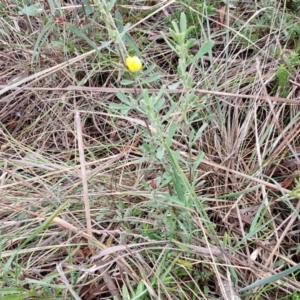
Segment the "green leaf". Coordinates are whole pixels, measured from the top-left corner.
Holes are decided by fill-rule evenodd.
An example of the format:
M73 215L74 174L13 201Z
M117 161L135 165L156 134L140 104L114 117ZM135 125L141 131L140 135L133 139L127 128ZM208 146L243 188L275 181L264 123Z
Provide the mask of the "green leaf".
M40 33L37 38L34 47L31 61L32 65L36 56L37 57L39 54L40 50L42 46L48 38L48 36L52 33L53 29L55 26L55 24L51 18L49 18L49 20Z
M181 33L186 33L187 29L187 25L186 16L184 12L182 12L180 18L180 27Z
M130 300L130 298L131 298L128 290L126 284L123 284L122 289L122 295L124 300Z
M115 14L115 19L117 28L120 33L122 33L124 28L123 23L123 19L121 14L118 9L117 11L116 9Z
M69 205L69 201L65 201L62 205L55 210L42 224L38 227L27 237L25 241L24 240L20 246L20 250L21 249L32 240L37 237L37 235L49 227L53 220L55 218L59 215L61 211L62 211ZM17 252L16 253L17 255Z
M259 219L263 217L265 215L262 212L263 209L266 209L267 206L265 202L265 196L259 207L251 224L249 232L250 230L250 232L254 231L256 226L257 226ZM259 187L261 186L260 184Z
M248 189L243 190L236 192L230 193L223 195L217 197L217 199L223 199L237 197L241 195L244 195L251 192L255 191L262 186L260 185L262 184L259 184L255 186Z
M195 26L190 26L187 30L185 34L186 36L187 38L188 36L195 28Z
M192 170L193 168L193 172L197 172L196 171L198 167L202 161L205 155L204 152L200 152L197 157L194 163L193 162Z
M195 134L196 131L192 128L191 127L189 138L189 142L190 140L189 144L191 144L191 142L194 138Z
M169 42L169 41L163 32L160 32L165 41L168 45L170 48L171 49L176 53L178 53L178 52L175 47L170 43L172 42Z
M64 16L64 12L62 10L60 5L59 0L48 0L48 3L52 14L55 15L59 10L59 15L62 16Z
M173 137L177 129L177 123L172 123L170 126L166 140L166 142L169 148L171 146Z
M182 83L182 80L179 80L179 81L172 84L168 86L168 89L173 90L177 89Z
M172 21L172 25L176 34L179 34L180 33L179 28L176 22L174 21Z
M182 205L186 205L186 198L184 194L183 187L182 182L183 184L183 181L181 177L179 176L178 172L180 172L181 171L179 166L178 163L178 157L177 153L173 151L168 147L167 149L168 153L171 163L173 173L172 174L172 179L178 198Z
M4 30L0 28L0 34L5 35L3 36L9 37L9 34L4 31Z
M189 39L186 43L186 48L189 49L195 45L196 39L192 38L193 39Z
M143 281L141 280L138 285L137 289L136 290L136 295L138 295L144 293L145 289L145 285Z
M83 5L85 12L86 16L88 16L94 12L94 9L90 4L89 0L83 0L84 7Z
M208 123L204 123L198 130L194 138L191 142L190 146L193 146L199 139L205 129L208 125Z
M52 40L51 43L51 45L55 48L62 50L64 50L65 44L63 41L59 40Z
M292 273L299 270L300 268L300 263L295 266L286 270L271 276L258 280L255 282L239 290L238 289L238 293L246 291L262 285L265 285L276 281L287 276Z
M39 14L44 11L44 9L42 5L40 4L33 4L33 5L25 7L19 11L19 15L35 16Z
M159 276L160 280L165 283L169 283L171 281L175 279L171 276L172 271L171 271L174 267L174 266L176 263L178 259L181 255L182 254L178 254L177 257L170 262L168 268L166 269L164 273Z
M145 298L143 297L144 298L140 298L147 293L147 288L145 288L144 282L141 280L139 283L137 288L135 294L134 298L131 298L131 300L140 300Z
M129 98L121 91L118 91L116 94L117 98L122 102L125 104L129 105L130 106L131 106L131 102Z
M1 297L1 300L17 300L34 299L36 295L32 292L28 292L24 293L20 293L12 295L9 295Z
M142 85L145 84L153 82L158 80L161 76L161 75L157 73L155 74L154 74L142 80L141 83Z
M125 113L126 113L132 108L127 105L118 103L110 103L109 107L112 109L116 110L120 110Z
M179 40L178 35L181 33L177 33L173 30L171 29L169 30L172 38L175 43L179 43Z
M163 195L165 196L167 200L171 202L181 206L183 205L182 201L180 201L176 195L172 195L167 194Z
M128 45L129 45L130 49L132 49L137 56L141 57L142 55L142 54L137 46L135 42L131 37L129 33L126 32L125 34L125 40ZM129 26L130 24L129 23L127 24L126 25L124 29L126 31L127 25Z
M184 64L182 59L179 59L178 61L178 65L177 69L180 76L183 76L185 74L186 70L186 65Z
M157 151L156 155L157 159L162 160L163 156L164 158L165 149L163 148L159 148Z
M99 56L100 54L100 52L97 45L91 40L86 36L88 35L86 35L76 27L71 25L70 26L69 24L68 29L71 31L77 36L83 39L96 51Z
M194 62L199 59L203 57L203 56L209 52L210 52L214 45L214 41L210 40L206 42L201 46L201 48L200 49L194 57L193 56L192 62Z
M124 85L131 85L135 83L135 82L136 81L132 80L123 79L122 81L121 79L121 84Z
M18 287L13 287L7 288L3 287L0 289L0 293L1 297L3 295L9 295L18 293L19 294L25 291L25 289Z
M115 6L116 0L110 0L107 5L108 9L108 12L110 12L113 8Z
M154 64L152 65L145 70L143 71L143 75L146 75L154 71L154 70L156 66Z
M165 98L163 97L159 97L157 96L154 98L155 102L153 107L155 112L159 113L159 112L165 105Z

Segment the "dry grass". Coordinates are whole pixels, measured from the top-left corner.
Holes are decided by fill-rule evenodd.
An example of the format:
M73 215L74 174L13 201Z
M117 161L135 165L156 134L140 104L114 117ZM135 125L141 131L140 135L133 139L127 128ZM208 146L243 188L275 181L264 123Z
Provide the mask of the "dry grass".
M297 272L239 294L239 290L258 280L277 274L299 264L299 219L300 203L298 198L299 142L299 63L290 66L291 52L299 51L300 19L280 2L261 1L238 3L227 12L222 1L207 1L215 10L204 9L203 1L164 1L159 3L118 1L109 13L102 2L85 10L71 1L44 1L43 11L35 16L19 15L24 4L9 0L0 5L0 185L1 251L0 294L3 299L185 299L238 299L242 294L244 299L299 299L300 289ZM188 70L193 82L194 97L181 85L163 91L160 97L164 102L160 110L149 109L143 101L145 88L155 98L162 86L174 85L181 77L177 69L178 57L165 41L161 32L171 41L169 29L182 11L186 13L189 26L196 26L190 35L196 38L196 45L189 50L194 55L207 39L216 41L212 51L194 63ZM124 57L133 50L139 51L145 67L136 87L122 85L122 80L133 80L123 64ZM285 90L278 83L278 67L284 64L289 73ZM117 10L125 23L132 23L122 42L117 33L121 26ZM120 100L120 91L135 100L126 108ZM159 73L157 80L141 86L139 81ZM146 68L154 66L147 75Z

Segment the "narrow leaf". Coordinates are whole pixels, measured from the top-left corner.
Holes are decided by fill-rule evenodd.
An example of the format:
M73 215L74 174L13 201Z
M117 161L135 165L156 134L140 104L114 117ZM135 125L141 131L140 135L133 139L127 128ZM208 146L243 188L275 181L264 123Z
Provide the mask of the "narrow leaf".
M94 10L92 6L90 4L89 0L83 0L84 8L86 16L88 16L94 12Z
M69 25L71 26L68 26L68 29L71 31L77 36L85 40L100 56L100 51L98 49L97 45L91 40L81 31L76 27L74 26Z
M172 123L170 126L166 140L166 142L169 148L171 146L173 137L177 129L177 125L176 123Z
M193 172L197 172L196 171L198 167L202 161L205 155L204 152L200 152L197 157L194 163L193 164L193 168L192 166Z
M186 33L187 27L187 23L186 16L184 12L182 12L180 18L180 27L181 33Z
M128 98L122 91L118 91L116 94L117 98L122 102L125 104L129 105L130 107L131 103L130 100Z
M115 19L117 28L120 34L121 33L122 33L124 28L123 23L123 19L121 14L118 9L117 11L116 9L115 15Z
M156 155L157 159L161 160L164 156L165 150L164 148L159 148L157 151Z
M154 74L142 80L141 84L143 85L144 84L150 83L156 81L161 77L160 74L156 73L158 74Z
M135 82L136 81L132 80L123 79L122 81L121 79L121 84L124 85L131 85L135 83Z
M19 15L35 16L42 12L43 12L44 9L42 5L40 4L33 4L33 5L25 7L19 11Z
M242 292L252 289L259 286L268 284L276 281L289 275L290 274L295 272L299 270L300 268L300 263L295 266L286 270L276 274L259 280L243 288L238 291L239 293Z
M194 62L195 61L199 59L209 52L210 52L214 45L214 41L210 40L206 42L201 46L201 48L200 49L194 57L192 61Z

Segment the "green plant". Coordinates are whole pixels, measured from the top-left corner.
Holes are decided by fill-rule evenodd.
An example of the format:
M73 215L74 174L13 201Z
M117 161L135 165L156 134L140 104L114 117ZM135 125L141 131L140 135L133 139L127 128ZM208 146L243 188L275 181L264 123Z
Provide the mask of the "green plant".
M287 55L285 57L285 63L280 65L277 69L276 74L277 81L278 87L282 96L285 97L288 95L290 84L289 82L291 74L293 74L295 70L295 69L298 65L299 60L298 57L298 53L294 51L292 51Z
M289 73L285 64L281 64L278 68L276 72L276 74L279 90L280 88L280 94L284 97L286 97L288 95L289 87Z

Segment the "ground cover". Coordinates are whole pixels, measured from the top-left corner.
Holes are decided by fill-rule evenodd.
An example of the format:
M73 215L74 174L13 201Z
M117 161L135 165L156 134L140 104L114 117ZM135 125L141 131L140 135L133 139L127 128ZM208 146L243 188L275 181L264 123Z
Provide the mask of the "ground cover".
M299 64L300 36L299 1L203 1L147 1L61 0L31 1L8 0L0 2L0 235L1 239L0 294L3 299L287 299L300 299L299 268L299 156Z

